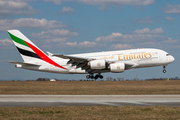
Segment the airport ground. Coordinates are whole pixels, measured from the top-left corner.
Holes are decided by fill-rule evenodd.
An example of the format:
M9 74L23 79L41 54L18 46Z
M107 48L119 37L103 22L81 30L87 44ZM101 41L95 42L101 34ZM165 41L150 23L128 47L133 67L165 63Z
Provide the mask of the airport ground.
M172 80L168 81L162 80L159 80L155 81L58 81L54 82L46 81L0 81L0 94L21 95L73 95L172 95L180 95L180 80Z
M156 81L68 81L59 81L53 82L45 81L47 82L41 81L42 82L36 81L0 81L0 94L3 95L180 95L180 80L166 81ZM180 107L155 106L126 106L122 107L112 106L72 106L70 107L0 107L0 119L6 120L11 119L17 119L21 120L28 119L42 119L46 120L55 119L59 120L60 119L93 119L124 119L128 120L131 119L161 119L165 120L180 119Z
M27 107L20 107L0 108L0 119L5 120L30 120L28 119L35 120L95 120L99 119L106 120L145 120L176 120L180 119L180 107L168 107L164 106L148 107L135 107L129 106L123 107L103 106L99 107L93 106L95 107L86 107L82 106L80 107Z

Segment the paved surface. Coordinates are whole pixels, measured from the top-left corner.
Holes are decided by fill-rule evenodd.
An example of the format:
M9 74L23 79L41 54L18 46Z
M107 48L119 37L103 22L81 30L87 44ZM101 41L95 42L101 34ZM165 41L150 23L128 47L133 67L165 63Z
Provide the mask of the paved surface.
M180 95L0 95L0 107L15 107L20 106L27 107L40 106L38 107L59 106L158 106L165 106L176 107L180 107Z

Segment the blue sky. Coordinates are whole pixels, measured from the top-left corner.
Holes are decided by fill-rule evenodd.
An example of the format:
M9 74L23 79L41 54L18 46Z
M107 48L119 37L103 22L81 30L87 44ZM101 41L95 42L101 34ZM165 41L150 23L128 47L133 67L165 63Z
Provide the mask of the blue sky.
M7 32L10 29L18 29L37 45L40 48L45 52L48 51L54 53L67 54L93 52L139 48L157 48L162 49L173 55L176 59L174 63L167 66L167 73L165 74L161 71L163 70L162 66L158 67L128 70L123 73L109 73L103 74L105 78L111 76L115 78L120 77L127 79L133 79L138 75L139 79L166 77L172 77L179 76L179 61L180 57L179 53L180 47L180 23L179 25L180 17L180 0L111 0L0 0L0 67L0 80L4 80L19 79L23 80L32 79L43 77L65 79L84 79L86 75L68 75L48 73L38 72L15 68L13 64L4 62L7 60L16 61L23 61L12 42Z

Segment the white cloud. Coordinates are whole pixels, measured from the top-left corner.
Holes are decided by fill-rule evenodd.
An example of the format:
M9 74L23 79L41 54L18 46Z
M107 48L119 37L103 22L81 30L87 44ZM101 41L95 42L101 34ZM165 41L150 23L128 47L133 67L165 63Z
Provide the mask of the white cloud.
M49 21L45 20L47 19L41 18L43 19L31 18L18 18L20 19L9 20L11 19L0 20L0 31L5 31L9 29L13 29L26 28L44 29L59 28L65 27L65 25L61 22L53 20Z
M155 3L155 0L77 0L77 1L85 4L98 5L133 5L144 6L149 5Z
M40 33L32 33L31 36L35 38L48 38L61 37L65 37L63 36L70 37L74 37L80 35L76 32L70 32L69 30L61 29L62 30L58 29L54 29L56 30L51 30L43 31Z
M67 42L66 45L73 46L77 46L78 45L76 41L72 42Z
M113 39L119 38L123 36L121 33L112 33L112 34L105 37L103 36L99 37L94 40L96 42L104 41L105 42L110 42L115 40Z
M103 5L97 9L103 11L109 8L107 7L109 6L117 6L126 5L141 6L145 6L155 3L155 0L46 0L44 1L52 2L56 4L61 4L63 2L76 1L74 2L80 3L92 5ZM71 10L71 13L75 11L73 10ZM68 12L69 14L69 9Z
M33 33L32 32L31 37L39 39L42 39L44 43L45 42L48 42L48 44L42 46L47 48L58 47L67 47L84 48L89 48L94 47L98 44L96 42L84 41L79 43L75 41L73 42L67 41L70 39L74 37L76 37L80 35L76 32L72 32L68 30L63 29L59 30L61 29L54 29L56 30L51 30L43 31L40 33Z
M160 35L165 32L164 31L163 28L159 27L161 28L157 28L150 30L149 28L139 29L124 35L120 33L115 33L109 34L111 35L97 37L94 41L88 41L78 42L76 41L72 42L68 40L79 35L78 33L63 29L57 29L53 30L43 31L39 33L32 33L32 37L41 39L45 42L50 42L47 44L43 46L46 47L50 48L55 47L67 47L82 48L86 48L105 47L113 50L122 49L141 48L149 47L158 48L165 48L163 47L173 48L176 46L175 48L179 48L180 47L178 40L174 40L174 39L164 36Z
M164 33L163 27L162 29L161 27L159 28L154 29L150 32L153 34L160 34Z
M159 17L155 18L150 16L151 17L146 17L142 19L138 19L137 22L138 23L155 23L160 22L160 21Z
M93 47L97 44L94 42L85 41L78 44L80 45L78 46L83 47Z
M76 32L72 32L68 30L63 29L59 30L61 29L54 29L56 30L51 30L43 31L40 33L33 33L32 32L31 37L41 39L44 41L42 42L48 42L48 44L42 46L47 48L56 47L68 47L85 48L89 48L94 47L98 44L95 42L84 41L79 43L75 41L73 42L67 41L70 39L74 37L76 37L80 35Z
M75 1L79 3L81 3L93 5L132 5L145 6L155 3L155 0L44 0L50 2L54 2L56 4L61 4L63 2L71 1Z
M156 28L152 30L151 30L148 28L141 29L139 30L135 30L135 31L128 34L122 35L124 34L118 33L113 33L107 36L101 36L95 39L94 41L98 43L98 44L101 43L109 44L113 43L110 47L110 49L125 49L134 48L151 47L159 47L168 46L168 47L173 45L177 44L178 41L171 38L168 38L165 36L160 35L165 32L164 31L163 28L159 27L161 28ZM169 44L167 43L171 43L171 45Z
M123 49L140 48L152 47L155 48L169 48L173 49L176 48L180 48L180 44L179 40L175 40L172 38L171 38L164 36L160 35L165 32L164 31L163 28L159 27L161 28L156 28L152 30L151 30L148 28L146 28L134 31L129 34L123 35L120 33L112 34L105 37L101 36L94 40L97 42L99 42L109 44L113 43L110 47L110 49Z
M68 13L74 13L75 11L73 8L69 7L64 7L63 6L62 11L63 14Z
M137 30L132 33L150 33L151 32L149 28L145 28L141 30Z
M170 21L175 20L175 19L169 16L170 17L165 17L165 19Z
M77 32L72 32L68 30L63 29L59 30L61 29L54 29L56 30L51 30L43 31L40 33L33 33L30 35L34 38L39 38L45 40L43 39L47 39L44 41L49 42L66 42L68 38L69 39L73 37L75 37L79 35Z
M103 11L108 9L109 8L105 5L103 5L97 9Z
M44 1L51 2L52 2L56 4L61 4L62 2L71 1L77 1L75 0L46 0Z
M154 41L150 42L152 41L145 42L147 41L144 42L139 44L142 46L156 46L160 44Z
M170 44L178 42L178 40L173 40L172 38L168 38L168 39L161 42L162 43L168 43L166 44L172 43Z
M0 15L3 16L18 15L30 15L36 13L36 10L33 9L26 1L27 0L0 0Z
M116 50L125 49L129 49L133 48L132 45L126 44L114 44L110 46L110 49Z
M12 40L7 39L3 39L1 40L0 41L0 46L9 46L13 44Z
M137 46L152 47L158 48L156 47L161 48L172 48L170 49L174 48L172 49L176 48L180 48L180 45L178 44L180 44L178 40L175 40L171 38L165 38L161 40L156 40L146 41L136 44Z
M146 33L155 34L160 34L164 33L164 32L163 28L159 27L161 28L156 28L151 31L150 30L149 28L146 28L139 30L134 31L133 33L142 34L148 34Z
M156 39L161 40L165 38L164 36L159 35L159 34L164 32L163 29L159 28L157 28L151 31L146 28L145 27L145 31L144 29L142 30L137 30L133 32L130 32L134 34L128 34L124 35L120 33L113 33L109 35L104 37L105 36L101 36L95 39L94 41L97 42L102 42L100 43L104 42L102 43L107 42L119 42L123 43L132 42L134 43L139 42L148 41Z
M75 1L79 3L81 3L93 5L133 5L144 6L149 5L155 3L155 0L44 0L50 2L54 2L56 4L61 4L62 2Z
M50 2L54 2L56 4L61 4L62 0L46 0L44 1Z
M180 13L180 5L176 5L166 4L168 5L164 8L164 12L168 14L179 13Z
M96 45L96 43L94 42L85 41L80 43L77 43L76 41L74 42L69 42L65 43L67 46L72 47L84 48L89 47L95 47Z
M66 42L68 38L69 39L70 38L64 37L61 38L56 38L46 39L45 43L46 42Z

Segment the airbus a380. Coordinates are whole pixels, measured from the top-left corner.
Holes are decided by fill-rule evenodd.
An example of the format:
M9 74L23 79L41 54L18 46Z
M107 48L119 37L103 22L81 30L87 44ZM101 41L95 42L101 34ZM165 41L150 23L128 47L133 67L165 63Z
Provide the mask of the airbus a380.
M128 69L139 68L152 67L159 66L163 66L163 70L164 74L166 72L165 67L169 64L173 63L175 59L174 58L173 56L162 50L158 49L147 49L149 48L141 49L134 49L126 50L112 51L102 52L88 53L68 55L58 54L53 54L48 52L48 56L41 50L32 42L18 30L8 30L8 32L19 52L24 61L25 62L21 62L7 61L14 64L17 68L21 68L31 70L47 72L65 74L89 74L85 77L87 78L96 79L101 78L102 80L103 76L100 74L103 73L111 72L116 73L121 73Z

